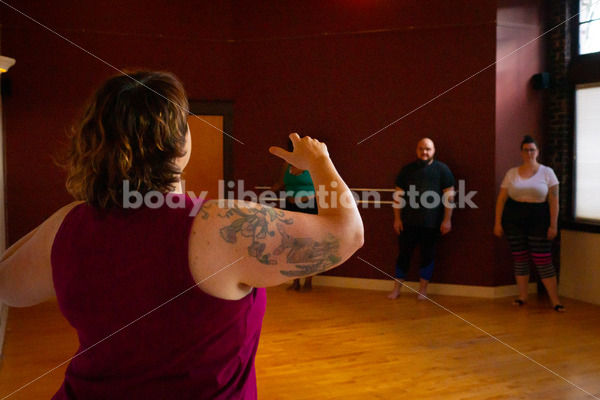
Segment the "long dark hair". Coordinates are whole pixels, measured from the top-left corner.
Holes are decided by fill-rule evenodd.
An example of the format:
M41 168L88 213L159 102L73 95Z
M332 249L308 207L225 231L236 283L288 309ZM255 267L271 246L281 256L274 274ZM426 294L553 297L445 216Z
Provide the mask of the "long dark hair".
M86 107L80 122L72 129L70 150L67 165L68 174L67 189L77 199L102 208L122 206L123 184L125 180L129 181L130 190L135 190L143 194L154 190L164 193L172 191L180 173L175 161L184 155L189 105L183 86L173 74L165 72L136 71L110 78L96 92Z

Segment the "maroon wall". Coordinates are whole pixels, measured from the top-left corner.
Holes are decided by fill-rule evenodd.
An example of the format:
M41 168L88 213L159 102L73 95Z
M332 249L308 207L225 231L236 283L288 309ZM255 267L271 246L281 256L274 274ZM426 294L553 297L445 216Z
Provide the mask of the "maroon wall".
M12 243L37 225L61 206L72 200L64 188L65 175L51 159L61 155L66 143L66 133L86 100L99 83L118 72L113 68L139 67L174 71L184 82L191 98L233 98L232 71L232 50L228 40L232 36L230 2L203 2L193 7L181 4L175 8L166 1L122 2L13 1L11 5L54 30L55 34L5 6L0 4L0 15L2 27L2 53L17 59L16 65L5 76L11 80L12 93L3 99L6 148L6 175L8 242ZM85 50L81 50L57 35L70 40Z
M234 144L234 177L245 180L246 188L273 183L281 163L266 151L271 144L284 145L287 133L295 131L326 140L334 162L351 187L391 188L399 168L415 158L416 141L426 135L436 142L438 158L448 164L458 180L464 180L467 190L479 191L473 199L479 208L455 210L452 233L442 240L434 282L492 286L504 280L493 257L499 247L492 232L497 173L496 156L496 76L493 64L496 56L496 1L341 1L244 1L201 2L194 8L172 1L137 2L140 7L92 2L74 6L64 1L16 2L15 6L99 57L120 68L128 66L172 70L183 80L192 99L234 99L234 136L244 144ZM16 58L17 63L6 76L12 80L12 94L4 99L7 175L8 234L11 244L68 200L62 172L54 166L50 157L64 147L64 133L91 90L114 71L103 63L0 4L3 54ZM363 210L367 241L358 255L386 273L393 275L396 247L392 226L392 210L388 207ZM355 258L330 274L385 279L385 274ZM379 130L378 135L357 144Z
M544 91L534 89L531 80L533 75L544 71L544 40L531 40L543 34L543 22L539 0L503 0L499 5L498 15L497 42L496 88L496 161L497 167L496 182L498 187L507 170L521 163L519 147L524 135L529 134L539 141L540 147L544 147L542 111L544 103ZM544 155L543 150L539 155L543 159Z

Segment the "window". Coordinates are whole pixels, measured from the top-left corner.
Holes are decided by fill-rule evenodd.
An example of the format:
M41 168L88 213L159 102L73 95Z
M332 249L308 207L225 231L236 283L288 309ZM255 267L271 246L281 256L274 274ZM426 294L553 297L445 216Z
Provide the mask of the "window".
M600 233L600 173L600 115L598 111L600 107L600 0L571 0L572 9L578 19L568 34L572 45L568 80L572 86L572 97L568 98L569 108L572 113L572 129L573 141L570 188L560 188L566 190L569 216L566 222L576 229Z
M600 1L596 0L579 0L579 54L583 55L600 51Z
M600 168L600 159L599 155L600 143L600 98L600 84L591 84L577 85L575 91L575 171L576 175L574 191L574 211L576 220L581 221L600 222Z

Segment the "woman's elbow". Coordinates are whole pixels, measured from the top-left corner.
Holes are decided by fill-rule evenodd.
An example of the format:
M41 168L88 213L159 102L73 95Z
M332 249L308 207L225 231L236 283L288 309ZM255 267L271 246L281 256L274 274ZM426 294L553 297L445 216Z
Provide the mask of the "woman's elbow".
M331 231L333 237L335 237L339 247L338 248L339 254L344 260L350 257L359 249L364 245L364 228L362 220L359 215L346 216L338 218L334 220L334 227Z
M359 249L364 245L364 226L361 218L359 216L354 222L351 227L350 226L348 231L352 233L348 236L349 246L352 250L352 253L356 252Z
M361 223L361 225L360 229L358 229L354 236L354 240L356 248L356 250L360 249L364 244L364 228Z

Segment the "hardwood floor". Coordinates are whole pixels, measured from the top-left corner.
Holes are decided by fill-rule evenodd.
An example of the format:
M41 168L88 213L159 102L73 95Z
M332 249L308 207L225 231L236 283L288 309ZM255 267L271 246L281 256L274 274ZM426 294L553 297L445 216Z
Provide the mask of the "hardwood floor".
M566 299L567 313L561 314L551 311L548 299L531 296L528 305L520 308L512 306L509 299L482 299L431 295L432 299L448 310L428 301L418 302L414 293L406 293L396 301L387 300L384 292L323 287L316 286L311 293L288 292L282 286L268 289L269 301L256 363L260 399L278 400L327 399L555 399L560 400L600 398L600 307ZM0 375L0 400L70 358L77 347L75 334L58 312L56 303L48 303L27 309L11 309ZM11 396L10 400L50 398L60 385L65 368L64 364Z

